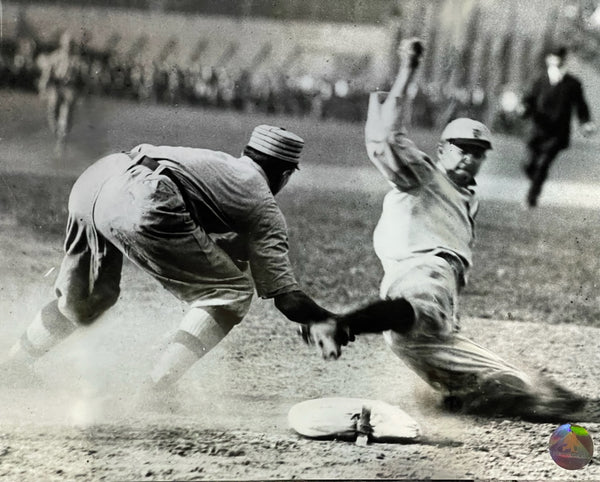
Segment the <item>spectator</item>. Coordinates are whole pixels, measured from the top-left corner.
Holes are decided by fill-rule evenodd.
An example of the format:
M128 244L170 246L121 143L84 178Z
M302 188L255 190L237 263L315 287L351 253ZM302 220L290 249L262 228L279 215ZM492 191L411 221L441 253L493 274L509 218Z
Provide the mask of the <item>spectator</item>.
M532 125L531 133L527 142L528 158L523 167L525 173L531 182L526 201L529 207L535 207L551 166L560 151L566 149L570 144L572 111L575 111L582 127L583 135L590 136L596 129L592 121L589 109L580 80L568 72L566 64L567 48L562 45L548 50L545 59L546 71L535 80L523 99L522 116L531 119Z

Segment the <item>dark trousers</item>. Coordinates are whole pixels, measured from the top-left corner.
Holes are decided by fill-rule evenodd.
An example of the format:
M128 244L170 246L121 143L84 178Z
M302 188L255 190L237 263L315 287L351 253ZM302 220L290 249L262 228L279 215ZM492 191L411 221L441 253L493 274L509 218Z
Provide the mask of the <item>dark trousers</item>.
M542 190L543 185L547 178L551 165L562 148L556 139L547 139L543 141L531 142L528 144L529 156L527 164L524 167L526 173L531 182L527 197L527 200L530 206L536 206L538 198Z

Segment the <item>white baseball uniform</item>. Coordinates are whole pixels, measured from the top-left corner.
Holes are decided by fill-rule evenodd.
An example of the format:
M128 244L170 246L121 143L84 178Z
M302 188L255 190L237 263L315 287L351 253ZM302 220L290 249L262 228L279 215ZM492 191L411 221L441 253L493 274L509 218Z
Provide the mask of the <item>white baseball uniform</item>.
M532 384L526 375L494 354L460 335L457 311L459 290L467 283L467 272L473 261L471 248L474 238L474 220L478 207L473 187L461 187L452 182L440 164L418 149L407 136L403 124L402 100L399 100L391 118L385 118L380 105L387 94L378 92L371 95L366 130L366 144L369 158L392 185L392 190L386 195L381 216L374 233L374 249L382 264L384 271L380 292L382 298L392 299L403 298L410 302L415 312L416 320L410 332L403 335L393 331L384 332L384 338L393 351L433 387L447 394L464 396L494 390L494 394L526 392Z

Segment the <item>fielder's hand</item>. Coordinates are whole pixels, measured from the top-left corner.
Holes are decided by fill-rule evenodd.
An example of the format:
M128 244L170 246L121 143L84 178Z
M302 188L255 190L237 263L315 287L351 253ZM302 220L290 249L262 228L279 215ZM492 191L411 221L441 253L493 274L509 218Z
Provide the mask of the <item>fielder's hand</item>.
M422 41L415 37L401 40L398 49L398 54L402 65L406 66L413 69L417 67L424 52L424 47Z
M321 352L323 358L327 360L340 358L341 354L341 346L345 346L351 341L355 339L348 327L333 319L329 319L324 321L312 323L305 325L301 325L299 331L305 343L316 345Z

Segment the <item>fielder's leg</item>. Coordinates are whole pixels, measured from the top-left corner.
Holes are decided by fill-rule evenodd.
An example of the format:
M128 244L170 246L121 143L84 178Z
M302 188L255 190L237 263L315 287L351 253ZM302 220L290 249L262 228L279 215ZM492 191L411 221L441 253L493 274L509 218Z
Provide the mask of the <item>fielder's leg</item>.
M166 347L151 371L149 379L142 386L137 398L137 405L152 411L177 411L181 406L179 394L174 389L177 382L194 364L220 342L242 318L233 315L225 309L218 307L194 307L184 317L173 339Z
M53 347L72 333L76 329L76 325L64 316L58 309L58 302L54 300L41 309L21 337L12 347L5 358L0 364L2 368L2 380L4 384L31 385L38 382L34 374L32 366L36 360L43 356Z
M40 310L17 342L12 346L4 360L0 364L4 373L4 381L8 383L12 381L17 382L22 377L22 382L27 383L27 374L33 374L32 364L38 360L73 333L78 327L91 324L105 311L117 301L119 290L118 286L119 276L109 276L108 285L106 278L113 270L106 267L100 269L100 274L92 291L87 297L81 297L75 296L78 290L73 289L71 293L64 294L57 288L58 298L50 302ZM76 283L73 271L68 271L67 267L75 263L80 267L80 258L75 255L66 256L57 281L57 287L67 279L71 286L81 286ZM109 268L120 267L122 258L118 256L114 263L109 263ZM89 274L85 282L89 284Z
M228 314L225 310L217 309L192 308L183 319L174 338L169 344L153 368L150 376L155 388L161 390L169 387L176 383L185 372L203 356L218 344L240 320Z
M64 256L55 285L56 299L52 301L42 308L20 339L11 349L1 366L8 380L8 371L15 373L29 369L35 360L42 356L70 335L78 326L90 324L117 301L120 291L119 287L123 255L96 231L90 218L93 201L93 192L97 177L94 171L91 176L82 175L73 187L69 200L69 214Z

